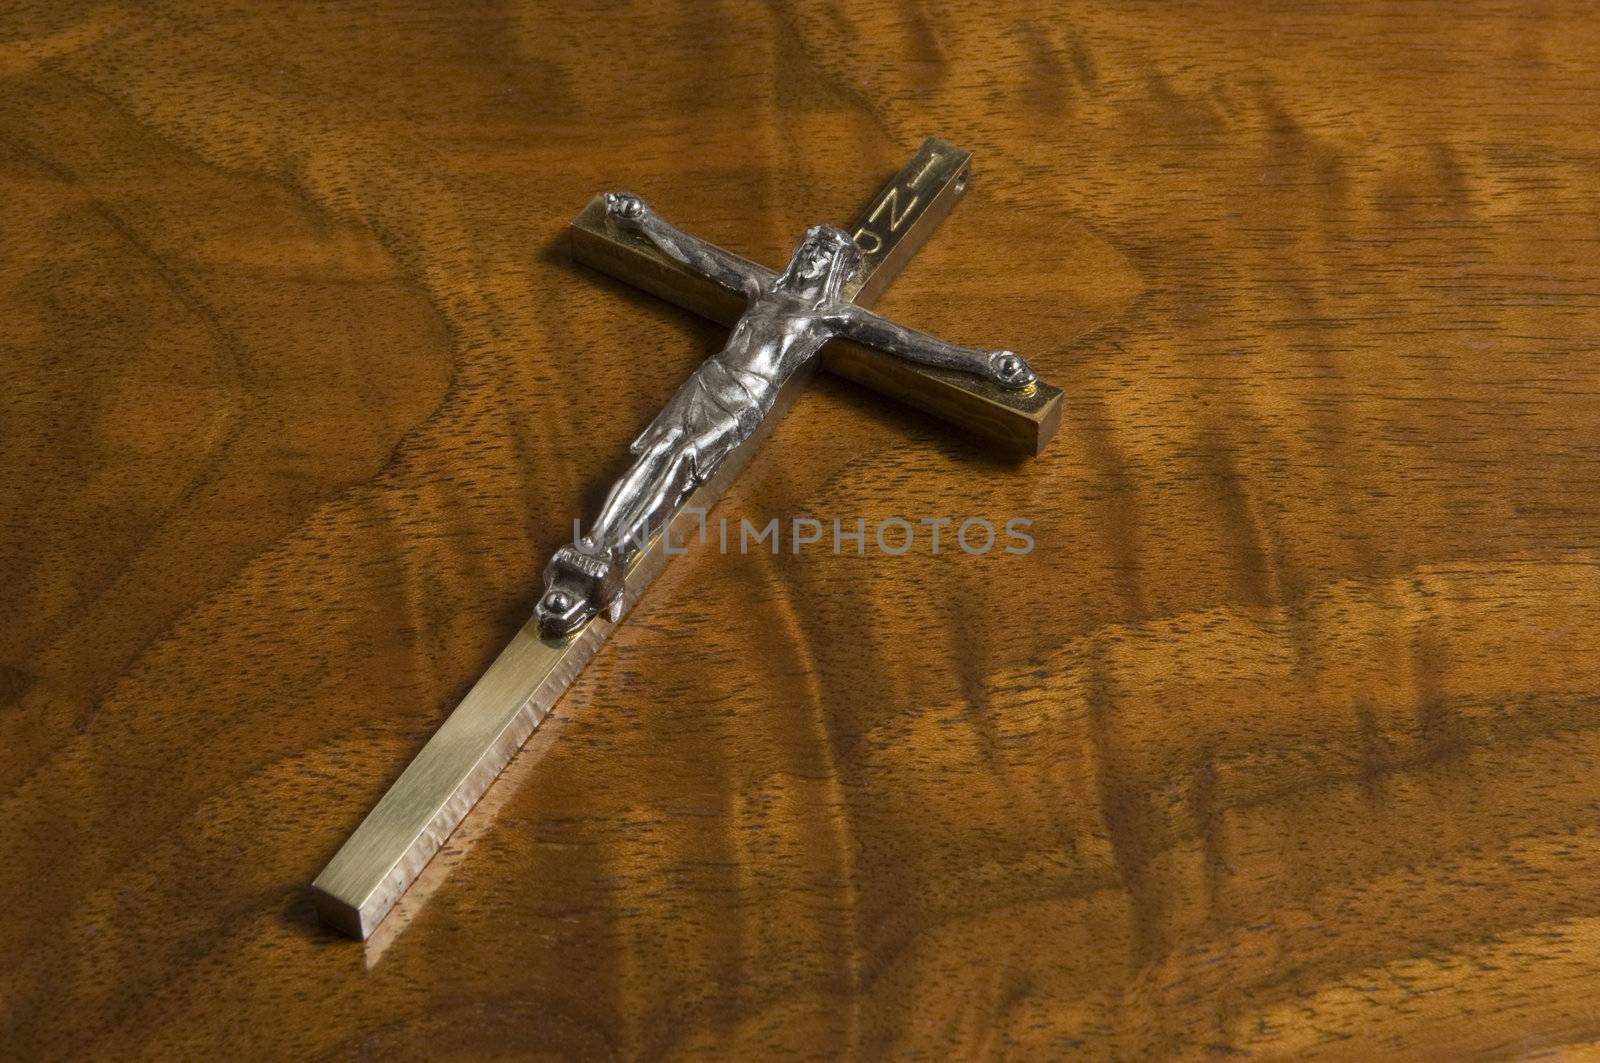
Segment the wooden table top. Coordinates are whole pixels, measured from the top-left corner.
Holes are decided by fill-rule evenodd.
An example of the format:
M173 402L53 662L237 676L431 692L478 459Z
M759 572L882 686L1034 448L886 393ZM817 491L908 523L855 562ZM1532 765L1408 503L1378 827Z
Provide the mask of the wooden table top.
M994 3L147 5L116 1L77 9L29 4L0 30L0 588L0 1058L964 1057L1504 1057L1592 1045L1600 1034L1600 747L1596 535L1600 528L1600 14L1572 3ZM318 928L305 887L531 610L544 558L594 505L635 434L723 333L565 258L562 230L597 190L630 187L694 232L771 265L809 222L845 219L930 133L974 152L971 192L878 308L948 339L1023 352L1067 394L1062 432L1042 457L1021 463L841 380L818 380L723 501L726 516L1030 518L1037 549L1025 557L915 549L901 557L695 553L676 561L372 941L355 945Z

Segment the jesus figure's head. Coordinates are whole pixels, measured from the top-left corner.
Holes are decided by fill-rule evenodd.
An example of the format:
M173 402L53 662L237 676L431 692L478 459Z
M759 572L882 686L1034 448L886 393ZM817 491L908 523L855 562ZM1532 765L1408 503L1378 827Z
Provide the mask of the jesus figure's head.
M862 266L862 253L848 234L837 227L823 224L810 227L802 236L778 283L780 289L816 303L838 301L844 285Z

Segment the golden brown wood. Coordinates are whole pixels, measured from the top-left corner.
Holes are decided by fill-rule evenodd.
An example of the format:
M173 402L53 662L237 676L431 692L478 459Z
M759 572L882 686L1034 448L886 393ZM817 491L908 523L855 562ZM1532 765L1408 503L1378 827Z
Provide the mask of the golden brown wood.
M532 5L41 5L12 12L0 37L1 630L0 646L0 1055L27 1058L473 1056L1503 1057L1594 1046L1600 899L1596 291L1597 14L1584 3L1243 4ZM810 221L842 217L930 131L975 151L970 195L881 307L950 338L1014 346L1067 391L1062 433L1043 458L1018 464L839 381L818 381L723 502L729 514L1034 516L1039 549L1029 557L691 556L679 559L366 949L319 932L304 887L528 612L540 560L606 482L591 453L617 455L720 331L565 261L563 227L598 188L629 186L720 244L769 261Z

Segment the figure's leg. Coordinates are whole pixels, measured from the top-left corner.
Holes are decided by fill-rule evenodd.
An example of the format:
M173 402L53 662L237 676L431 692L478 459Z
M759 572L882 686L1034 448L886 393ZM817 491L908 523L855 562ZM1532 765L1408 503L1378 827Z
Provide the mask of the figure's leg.
M586 537L599 549L605 549L618 564L624 564L650 541L650 536L699 482L694 475L694 449L677 445L653 465L654 474L647 480L642 477L632 484L629 495L619 495L604 528L598 527Z
M629 493L615 492L618 500L603 539L597 533L590 536L597 545L609 546L612 555L622 565L648 543L651 533L666 532L666 525L681 503L712 474L724 455L739 441L736 422L724 421L688 440L676 439L665 457L665 467L647 484L641 479Z
M653 490L640 495L637 507L629 513L626 533L620 540L626 544L644 544L653 529L662 527L679 505L693 490L710 477L725 455L740 439L736 422L726 419L688 440L677 442L673 449L669 468L656 480Z
M559 548L545 571L546 591L536 612L548 634L565 634L605 608L620 602L627 562L646 544L654 525L668 517L682 499L697 485L695 448L678 437L660 440L645 451L612 490L593 528L580 542Z
M653 443L642 452L631 467L613 487L584 540L595 545L597 550L605 548L605 544L620 542L634 522L632 515L640 498L649 492L649 485L661 479L671 462L676 439L664 438Z

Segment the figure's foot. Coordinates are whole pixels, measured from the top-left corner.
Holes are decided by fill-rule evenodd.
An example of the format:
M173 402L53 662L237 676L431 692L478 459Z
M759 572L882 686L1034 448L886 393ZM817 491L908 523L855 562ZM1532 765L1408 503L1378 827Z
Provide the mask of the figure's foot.
M535 610L542 634L548 637L559 637L570 633L621 599L623 588L620 567L604 554L589 553L569 544L557 550L546 568L544 576L546 589Z
M1035 382L1037 375L1028 363L1015 353L1008 350L995 351L990 355L989 368L991 378L1002 386L1015 389L1025 387Z
M536 611L542 633L552 637L566 634L580 626L596 612L585 599L572 588L551 587L540 599Z
M635 194L626 192L610 192L604 194L603 199L608 215L625 224L637 223L644 217L647 208L642 198Z

